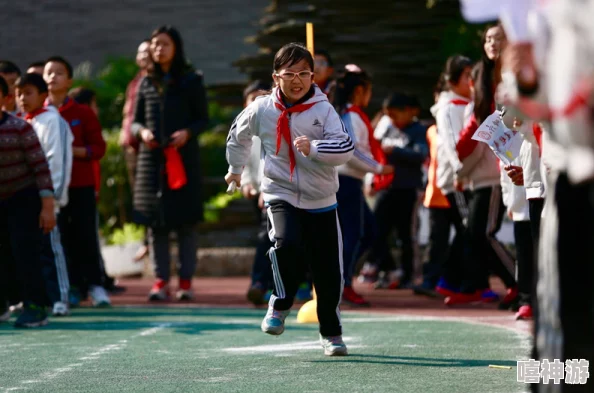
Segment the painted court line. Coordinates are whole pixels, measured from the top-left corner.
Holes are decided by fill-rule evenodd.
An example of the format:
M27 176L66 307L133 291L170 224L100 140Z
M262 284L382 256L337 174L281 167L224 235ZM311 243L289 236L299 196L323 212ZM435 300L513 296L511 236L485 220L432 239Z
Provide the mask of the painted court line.
M128 343L128 340L120 340L116 343L110 344L99 348L85 356L79 358L80 363L75 363L60 367L44 373L37 379L27 380L21 381L19 386L4 388L4 392L27 390L34 385L47 383L65 374L73 371L78 367L89 364L94 361L98 360L115 352L120 351L126 347ZM135 335L131 336L131 339L150 336L155 334L164 329L173 325L172 323L161 323L156 326L148 329L146 329Z
M321 346L320 341L300 341L302 342L297 342L282 344L272 344L244 347L228 347L221 350L230 353L243 354L266 353L270 353L287 352L309 350L321 350ZM352 337L343 337L344 342L355 342L360 341L356 338ZM355 345L350 344L348 348L361 348L366 347L363 345L355 344Z

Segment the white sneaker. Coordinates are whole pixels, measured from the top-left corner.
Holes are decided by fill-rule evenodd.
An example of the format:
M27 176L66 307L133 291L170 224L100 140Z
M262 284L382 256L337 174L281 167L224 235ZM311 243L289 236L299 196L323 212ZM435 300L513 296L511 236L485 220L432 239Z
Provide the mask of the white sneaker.
M192 290L190 288L189 290L179 289L176 293L176 299L179 301L189 301L194 299L194 294Z
M268 334L275 335L279 335L283 333L285 329L284 323L286 318L289 314L291 310L282 311L278 311L269 306L267 313L262 322L261 327L262 331Z
M321 344L324 349L324 354L327 356L344 356L348 355L347 348L341 336L329 336L325 337L320 335L320 340Z
M24 305L23 302L20 302L20 303L10 306L9 311L13 314L20 314L22 313L24 309Z
M107 307L111 306L110 300L106 291L103 287L99 286L91 286L89 292L92 299L93 305L95 307Z
M63 302L59 301L55 303L54 303L52 311L53 316L59 317L62 316L67 316L70 314L68 305Z

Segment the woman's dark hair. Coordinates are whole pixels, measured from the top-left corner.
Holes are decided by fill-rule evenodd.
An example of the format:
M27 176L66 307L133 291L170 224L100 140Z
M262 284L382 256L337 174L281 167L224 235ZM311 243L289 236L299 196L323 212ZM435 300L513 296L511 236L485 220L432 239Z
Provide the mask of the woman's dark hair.
M82 87L77 87L71 90L68 94L70 98L77 102L77 103L90 106L93 101L96 97L96 92L88 88Z
M356 87L361 86L367 88L371 83L371 77L363 70L359 72L345 71L341 71L336 79L335 83L333 86L334 93L332 102L337 112L340 113L345 110L352 97Z
M312 55L304 45L299 43L290 43L283 46L276 54L274 58L273 65L273 70L276 71L280 70L281 67L285 66L289 67L305 59L309 66L312 73L314 69L314 61Z
M447 90L447 86L446 77L444 72L442 72L439 76L439 77L433 89L433 94L436 95L442 93L442 92Z
M243 92L243 97L245 101L249 95L255 92L262 91L270 91L271 89L271 85L269 82L265 82L261 80L255 80L246 87Z
M472 67L473 63L471 59L467 57L460 55L453 55L447 59L444 72L444 77L446 82L450 84L454 85L458 83L465 69Z
M151 41L160 34L166 34L173 42L175 48L174 55L169 73L171 74L173 80L176 80L188 71L190 67L186 60L185 53L181 36L178 30L172 26L168 25L164 25L154 30L151 35ZM154 81L161 82L165 75L159 63L155 63L151 55L152 70L149 74Z
M500 24L487 26L483 33L481 41L482 57L475 67L476 71L475 79L473 77L474 85L474 113L476 120L479 124L487 118L491 114L493 110L495 87L493 81L494 73L496 66L496 62L488 58L487 54L484 50L484 46L486 42L487 33L490 29L498 27L502 29Z
M21 89L28 85L36 88L39 94L46 93L48 92L48 87L44 79L41 75L37 74L29 73L30 74L25 74L18 78L15 84L15 87Z

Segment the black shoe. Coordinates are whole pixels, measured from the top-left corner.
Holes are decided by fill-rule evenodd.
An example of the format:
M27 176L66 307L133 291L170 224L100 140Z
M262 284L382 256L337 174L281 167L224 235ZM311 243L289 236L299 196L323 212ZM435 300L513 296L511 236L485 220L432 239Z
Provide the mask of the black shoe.
M423 284L421 285L413 286L413 293L417 295L422 295L427 296L432 298L436 298L441 297L435 290L433 286L433 288L427 286Z
M31 304L26 304L22 313L17 319L14 326L17 328L31 328L43 326L48 324L47 312L46 314L45 308L41 307Z

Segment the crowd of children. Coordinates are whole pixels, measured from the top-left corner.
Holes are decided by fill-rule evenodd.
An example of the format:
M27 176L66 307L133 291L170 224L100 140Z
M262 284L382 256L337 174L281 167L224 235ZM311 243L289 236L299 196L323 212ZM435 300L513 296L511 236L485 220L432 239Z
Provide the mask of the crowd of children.
M106 146L97 116L90 106L79 103L68 96L73 76L72 66L63 57L51 57L46 61L32 64L24 75L14 63L7 61L0 62L0 83L2 87L2 121L5 127L0 137L3 141L2 168L1 178L6 191L2 199L0 248L2 252L1 275L7 282L0 290L0 317L7 320L11 312L20 314L15 326L26 327L42 326L47 323L46 307L50 307L54 316L68 316L71 307L76 307L82 297L90 296L95 306L109 305L110 301L106 289L97 229L96 192L97 173L94 166L104 156ZM22 223L18 231L12 226L16 223ZM34 215L40 215L35 221L28 224Z
M351 63L334 75L333 63L325 50L312 56L299 44L287 44L275 56L272 90L259 80L246 89L246 107L231 126L227 143L227 159L230 165L226 180L241 185L244 197L257 199L264 226L248 299L258 306L268 300L268 311L262 323L262 331L276 336L284 331L284 321L297 295L298 282L310 273L317 294L321 341L327 355L344 355L348 352L342 340L337 302L358 306L370 306L351 286L357 270L360 281L373 283L376 288L413 289L416 294L443 298L446 305L499 301L499 309L515 311L517 319L532 319L535 309L536 269L541 216L546 188L543 178L542 128L539 123L510 116L494 97L502 78L502 53L508 43L502 26L496 24L483 31L481 59L476 62L459 54L449 57L435 89L434 122L428 129L418 118L421 107L415 97L396 91L385 99L382 111L372 123L364 111L372 97L372 79L366 71ZM505 125L522 139L520 152L510 164L501 162L489 146L472 138L479 127L496 109ZM415 223L420 200L429 211L430 233L421 283L414 282L414 244L418 230ZM515 256L495 237L506 215L514 224ZM499 277L507 290L502 295L491 290L491 274ZM400 249L399 269L392 254L394 228ZM310 232L315 224L315 237Z

